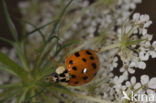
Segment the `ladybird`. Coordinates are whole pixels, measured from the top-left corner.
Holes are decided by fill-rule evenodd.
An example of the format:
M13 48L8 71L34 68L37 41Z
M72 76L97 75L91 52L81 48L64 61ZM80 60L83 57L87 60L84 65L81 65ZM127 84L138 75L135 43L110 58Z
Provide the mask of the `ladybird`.
M54 82L65 83L71 86L79 86L87 83L91 81L94 77L99 69L100 65L99 59L96 53L96 51L90 49L88 50L82 50L75 53L69 56L65 61L65 66L66 67L60 66L56 69L55 73L52 73L49 77L50 80Z

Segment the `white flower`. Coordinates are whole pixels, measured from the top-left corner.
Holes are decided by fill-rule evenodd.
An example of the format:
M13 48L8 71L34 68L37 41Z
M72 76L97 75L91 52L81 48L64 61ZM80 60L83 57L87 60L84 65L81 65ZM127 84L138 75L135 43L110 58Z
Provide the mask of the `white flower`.
M129 67L123 68L125 67L121 67L120 70L120 72L127 72L127 70L130 74L134 74L135 72L135 70L133 68Z
M156 90L156 77L154 77L150 79L149 80L149 76L147 75L142 75L140 79L142 79L140 81L142 86L144 86L146 91L147 93L147 91L151 91L152 89L152 92L155 88Z
M132 86L133 87L136 83L136 77L132 76L134 77L131 77L130 81L127 81L126 83L127 88L128 87Z
M138 21L140 17L140 13L136 13L134 14L133 15L133 19L134 21Z
M149 76L147 75L142 75L141 78L141 83L144 85L148 83L149 81Z
M143 62L138 62L138 68L143 69L147 68L146 67L146 64Z
M125 90L126 89L125 86L122 86L122 83L126 80L128 79L128 74L129 73L125 72L120 76L119 77L115 76L112 82L113 82L115 90L119 93L122 91L120 90Z
M140 23L143 23L149 21L149 15L148 15L144 14L146 15L141 15L140 18Z
M148 83L148 87L152 89L156 89L156 76L155 78L151 78L150 82Z
M149 54L144 51L146 50L139 52L139 58L144 61L145 61L149 59Z
M145 35L147 34L147 29L142 29L142 34Z
M149 21L144 24L144 28L145 28L149 27L152 23L152 21Z
M118 62L117 64L118 58L116 57L115 56L112 63L112 67L111 65L110 68L111 71L118 66Z
M141 84L136 82L136 77L134 76L132 76L130 80L131 81L126 81L125 85L126 87L127 89L128 87L128 90L134 91L140 88L141 86ZM138 93L142 93L142 89L141 89L136 92Z

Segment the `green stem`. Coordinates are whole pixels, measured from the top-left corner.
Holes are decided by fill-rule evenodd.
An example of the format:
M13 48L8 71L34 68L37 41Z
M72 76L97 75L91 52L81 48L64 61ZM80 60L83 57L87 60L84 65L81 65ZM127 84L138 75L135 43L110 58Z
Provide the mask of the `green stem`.
M100 50L100 52L102 52L115 48L122 46L121 45L120 41L119 43L116 43L105 47Z
M67 9L72 2L74 0L70 0L67 5L62 9L64 10L61 10L61 12L59 16L54 25L54 28L53 28L51 33L48 38L48 43L51 39L51 36L55 33L58 26L61 20Z
M127 41L128 37L132 34L131 33L136 26L134 25L133 25L130 30L129 30L125 36L124 40L125 38Z
M22 64L24 69L27 71L29 71L29 67L25 59L25 55L24 57L23 52L21 48L21 43L15 43L14 47L15 47L17 52Z

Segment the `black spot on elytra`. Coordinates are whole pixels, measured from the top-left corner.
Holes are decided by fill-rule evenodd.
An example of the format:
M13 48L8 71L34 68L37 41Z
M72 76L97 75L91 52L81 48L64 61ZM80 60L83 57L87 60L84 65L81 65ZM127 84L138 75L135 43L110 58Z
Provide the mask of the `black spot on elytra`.
M92 66L95 70L97 66L95 63L92 63Z
M69 64L73 64L73 61L71 60L70 59Z
M84 76L83 79L83 80L87 80L88 78L88 76Z
M80 82L77 81L75 82L74 83L74 84L78 84Z
M92 60L94 60L94 57L92 56L89 58Z
M71 77L72 78L76 78L76 76L72 74Z
M77 57L79 57L80 56L79 52L76 52L75 55Z
M91 52L87 50L86 52L88 55L92 55L92 53Z
M71 68L76 71L78 69L75 67L75 66Z
M81 59L85 62L88 61L84 58Z
M63 73L58 76L65 77L65 74Z

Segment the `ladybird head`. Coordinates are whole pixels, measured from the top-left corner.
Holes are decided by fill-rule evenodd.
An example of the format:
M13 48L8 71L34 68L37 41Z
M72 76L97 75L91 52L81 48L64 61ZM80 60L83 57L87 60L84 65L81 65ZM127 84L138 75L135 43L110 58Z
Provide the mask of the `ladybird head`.
M51 81L54 82L58 82L65 83L69 82L69 74L67 70L62 66L59 66L54 73L53 73L47 78Z

